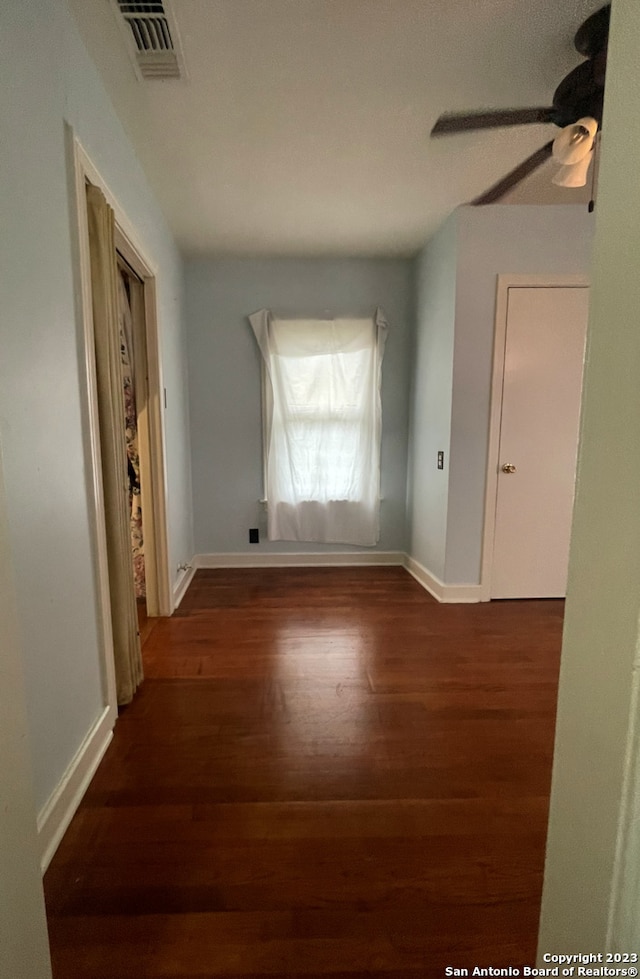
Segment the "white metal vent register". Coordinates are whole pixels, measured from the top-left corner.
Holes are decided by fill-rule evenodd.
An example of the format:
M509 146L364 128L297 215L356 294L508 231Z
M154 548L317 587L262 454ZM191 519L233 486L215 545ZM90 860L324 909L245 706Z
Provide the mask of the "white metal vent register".
M136 74L139 79L160 79L185 77L184 66L176 24L167 5L160 0L148 0L148 2L134 2L134 0L112 0L112 5L125 36Z

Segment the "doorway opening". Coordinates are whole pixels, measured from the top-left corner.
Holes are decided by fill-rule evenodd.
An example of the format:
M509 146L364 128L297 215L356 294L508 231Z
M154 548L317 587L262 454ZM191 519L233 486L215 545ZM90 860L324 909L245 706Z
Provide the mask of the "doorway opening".
M92 309L91 264L86 194L88 186L98 187L114 215L114 240L121 322L127 339L122 374L125 398L126 457L122 480L128 485L131 548L122 560L131 562L136 595L140 600L138 628L143 635L149 619L172 614L172 600L169 577L163 406L164 402L156 309L156 272L144 253L125 214L77 140L72 135L79 242L79 260L84 336L83 350L86 379L86 405L88 454L91 461L89 477L93 529L105 703L115 721L118 700L114 664L111 583L107 545L108 520L114 519L105 506L100 428L100 405L96 373L94 320Z
M149 508L149 494L145 485L144 494L141 467L140 432L147 406L146 346L144 332L144 283L121 254L117 252L118 286L118 313L120 321L122 372L122 383L124 398L129 525L131 548L131 558L137 613L138 631L142 645L154 624L147 603L146 546L153 550L153 541L148 544L145 540L147 523L153 519L152 513L145 518L144 510ZM154 593L158 589L150 588L152 612L158 612ZM153 566L151 568L150 585L154 584ZM146 504L143 508L143 497Z

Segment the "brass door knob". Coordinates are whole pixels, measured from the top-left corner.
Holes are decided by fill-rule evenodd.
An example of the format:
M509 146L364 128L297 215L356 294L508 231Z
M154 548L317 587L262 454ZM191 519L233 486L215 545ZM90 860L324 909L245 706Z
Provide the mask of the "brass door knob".
M502 472L509 474L516 472L516 467L514 464L506 463L502 465Z

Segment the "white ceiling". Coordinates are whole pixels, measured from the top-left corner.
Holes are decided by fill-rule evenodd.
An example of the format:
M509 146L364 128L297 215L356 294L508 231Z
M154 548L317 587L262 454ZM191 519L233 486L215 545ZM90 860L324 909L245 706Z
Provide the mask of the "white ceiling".
M177 21L189 77L187 81L137 81L109 0L68 0L81 32L181 248L188 254L355 255L409 255L415 253L456 206L476 196L557 132L553 126L532 126L429 140L429 130L442 111L549 104L558 81L580 60L571 43L577 26L604 0L168 0ZM551 191L549 164L510 198L513 202L575 202L577 191Z

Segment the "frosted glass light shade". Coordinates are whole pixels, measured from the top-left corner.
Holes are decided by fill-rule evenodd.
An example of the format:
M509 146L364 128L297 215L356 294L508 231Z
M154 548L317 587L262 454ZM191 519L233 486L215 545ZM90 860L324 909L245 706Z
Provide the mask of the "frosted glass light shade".
M593 151L590 151L584 158L571 165L562 165L552 179L552 183L558 186L572 188L582 187L586 185L588 172L593 156Z
M564 127L554 141L552 152L553 158L559 163L567 166L571 166L580 162L591 153L598 128L598 122L593 117L583 117L574 124Z

